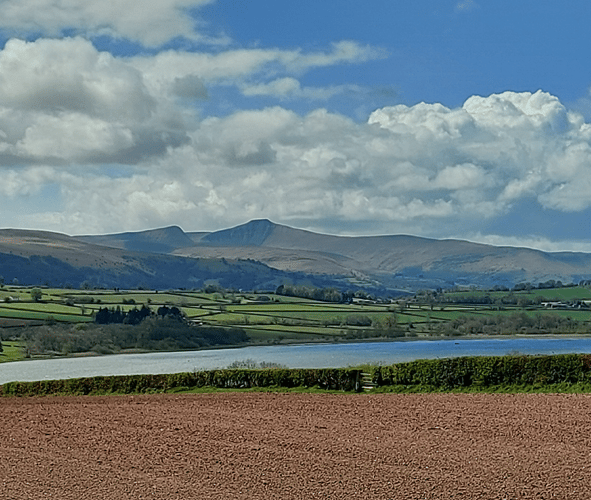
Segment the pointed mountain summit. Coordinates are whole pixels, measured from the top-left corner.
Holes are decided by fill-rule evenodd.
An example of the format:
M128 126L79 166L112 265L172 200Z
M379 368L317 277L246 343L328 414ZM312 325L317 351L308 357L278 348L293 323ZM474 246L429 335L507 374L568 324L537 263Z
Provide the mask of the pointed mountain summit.
M264 245L266 240L271 236L277 227L276 224L267 219L260 219L250 221L246 223L235 227L214 232L202 237L201 242L221 246L260 246Z
M275 223L267 219L257 219L234 227L211 232L185 233L178 225L145 231L96 236L86 236L75 238L80 241L122 249L203 259L225 259L235 262L242 260L257 261L282 272L297 273L337 280L341 283L395 289L447 288L456 284L490 287L495 285L512 286L517 283L536 283L557 280L567 283L577 283L582 280L591 280L591 254L562 252L550 253L526 248L500 247L459 240L438 240L408 235L342 236L318 233Z
M171 226L167 227L137 232L128 232L108 235L86 236L78 236L76 239L90 243L123 249L130 250L154 253L169 253L177 249L191 246L195 243L179 226Z

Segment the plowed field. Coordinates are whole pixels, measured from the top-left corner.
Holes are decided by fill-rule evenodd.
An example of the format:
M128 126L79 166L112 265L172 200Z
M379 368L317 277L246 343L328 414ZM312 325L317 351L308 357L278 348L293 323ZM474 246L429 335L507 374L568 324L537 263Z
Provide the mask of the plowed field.
M0 399L0 499L168 499L450 499L559 498L573 500L591 498L591 395L323 395L231 393L207 395L159 395L145 396Z

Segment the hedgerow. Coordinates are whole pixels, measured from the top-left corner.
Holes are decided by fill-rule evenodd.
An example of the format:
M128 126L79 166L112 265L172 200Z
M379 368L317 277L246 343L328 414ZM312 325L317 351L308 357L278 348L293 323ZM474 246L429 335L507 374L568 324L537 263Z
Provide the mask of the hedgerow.
M420 386L446 390L466 388L487 388L497 386L519 386L585 383L591 382L591 354L570 354L568 355L538 356L528 356L466 357L431 360L421 360L387 366L372 367L371 372L374 384L378 386Z
M570 355L536 356L467 357L431 360L420 360L386 366L374 366L363 369L370 374L374 387L394 387L411 392L418 390L485 390L489 388L505 388L563 387L576 384L582 387L591 387L591 354L571 354ZM270 368L266 369L226 369L170 374L89 377L85 378L31 382L11 382L0 386L0 396L80 395L103 394L128 394L166 392L182 389L193 389L209 387L224 389L280 388L315 388L340 391L362 391L362 370L357 368L303 369Z
M309 388L316 387L327 390L355 391L359 389L360 370L348 368L340 369L227 369L171 374L115 376L106 376L33 382L10 382L0 387L0 394L4 396L82 395L101 394L124 394L165 392L180 388L185 389L208 387L228 389L245 389L259 387Z

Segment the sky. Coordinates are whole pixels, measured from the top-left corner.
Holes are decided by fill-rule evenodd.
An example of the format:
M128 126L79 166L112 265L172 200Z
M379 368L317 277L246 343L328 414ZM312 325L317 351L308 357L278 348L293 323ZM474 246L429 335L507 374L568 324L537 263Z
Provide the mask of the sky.
M178 225L186 231L217 230L260 218L313 231L345 235L408 234L437 238L457 238L499 245L527 246L549 251L591 251L591 44L588 37L591 8L587 0L494 0L337 0L142 0L0 0L0 226L49 230L73 235L123 232Z

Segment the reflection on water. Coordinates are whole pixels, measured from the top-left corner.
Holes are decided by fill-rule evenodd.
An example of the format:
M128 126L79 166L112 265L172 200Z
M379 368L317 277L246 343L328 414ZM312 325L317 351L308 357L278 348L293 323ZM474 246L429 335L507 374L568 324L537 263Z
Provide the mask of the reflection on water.
M59 379L104 375L113 375L173 373L226 367L235 361L250 359L257 362L272 362L292 368L316 368L352 366L367 363L390 364L418 359L427 359L466 356L521 354L591 353L591 337L565 337L559 338L519 337L514 338L471 340L418 340L398 342L388 342L270 346L167 353L129 354L98 357L35 360L0 364L0 384L12 381L29 381Z

